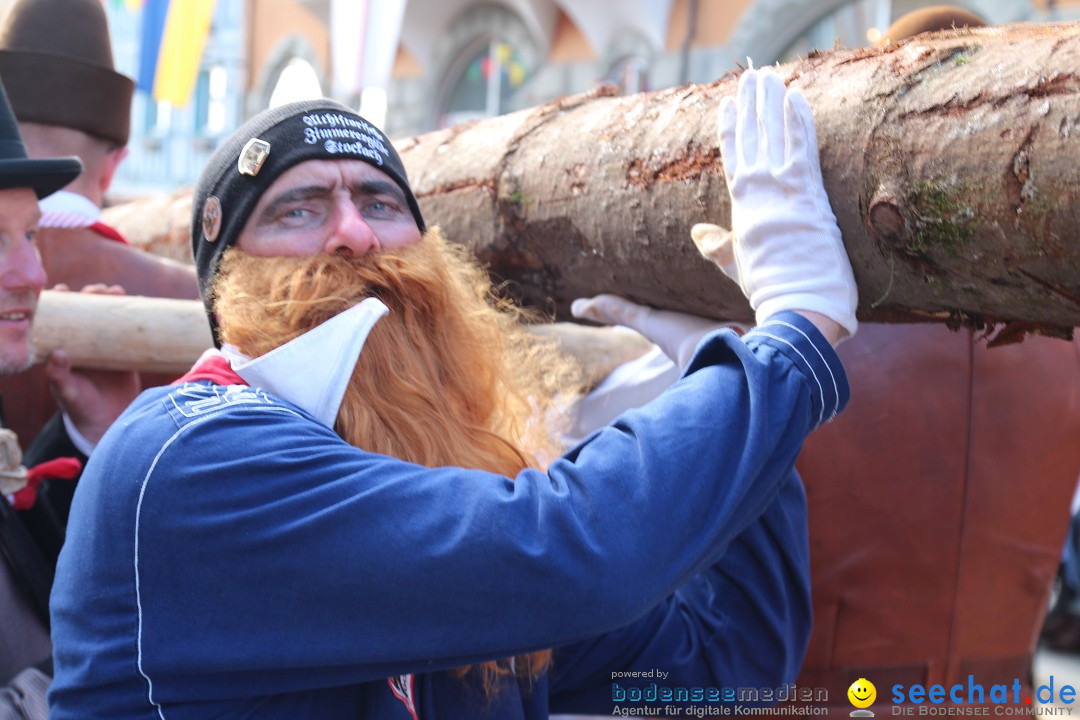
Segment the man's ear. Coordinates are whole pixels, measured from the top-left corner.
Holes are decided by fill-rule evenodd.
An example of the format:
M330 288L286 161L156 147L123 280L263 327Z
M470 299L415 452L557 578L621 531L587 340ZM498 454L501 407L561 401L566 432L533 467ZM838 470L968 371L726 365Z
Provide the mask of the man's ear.
M103 197L108 190L115 174L120 164L126 157L128 153L128 149L126 145L109 151L106 155L101 175L99 181L99 189Z

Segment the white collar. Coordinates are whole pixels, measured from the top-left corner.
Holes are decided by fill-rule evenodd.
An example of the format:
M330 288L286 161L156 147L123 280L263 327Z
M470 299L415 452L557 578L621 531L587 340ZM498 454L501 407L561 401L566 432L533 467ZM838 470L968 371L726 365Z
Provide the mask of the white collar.
M82 195L68 191L62 190L54 193L39 201L42 216L38 226L49 228L77 228L88 227L99 221L101 217L101 210L94 202Z
M258 386L304 409L329 428L333 428L346 388L368 334L378 320L389 312L387 307L377 298L368 298L307 332L259 357L252 359L240 353L235 346L224 344L221 349L235 372L252 386Z

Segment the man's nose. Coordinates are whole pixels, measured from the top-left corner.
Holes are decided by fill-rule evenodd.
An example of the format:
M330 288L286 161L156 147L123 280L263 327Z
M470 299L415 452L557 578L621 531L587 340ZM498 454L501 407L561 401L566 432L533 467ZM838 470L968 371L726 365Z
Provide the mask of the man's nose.
M333 226L324 250L329 253L333 252L361 255L380 249L379 241L370 225L365 221L357 207L349 200L344 199L339 202L335 211Z
M13 240L9 248L0 259L0 280L5 290L28 290L38 294L46 284L46 275L38 252L34 244L20 240Z

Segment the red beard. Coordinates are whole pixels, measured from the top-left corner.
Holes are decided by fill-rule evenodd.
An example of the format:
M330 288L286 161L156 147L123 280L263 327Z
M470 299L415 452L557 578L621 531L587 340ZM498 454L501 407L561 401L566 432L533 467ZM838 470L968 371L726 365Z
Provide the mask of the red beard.
M445 242L436 228L417 245L356 257L333 255L261 258L231 248L224 257L215 287L215 306L222 339L254 358L288 341L368 297L379 297L391 311L372 330L350 381L334 428L342 438L359 447L429 466L450 465L479 468L511 476L540 458L557 456L557 399L573 396L581 379L576 365L522 330L523 313L495 297L487 275L464 249Z

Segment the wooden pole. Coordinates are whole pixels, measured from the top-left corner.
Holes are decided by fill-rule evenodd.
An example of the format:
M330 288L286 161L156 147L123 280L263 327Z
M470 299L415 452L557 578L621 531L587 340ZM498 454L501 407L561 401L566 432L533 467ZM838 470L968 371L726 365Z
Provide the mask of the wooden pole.
M114 370L136 370L180 375L188 369L204 350L213 345L205 312L201 302L139 296L118 296L71 292L43 291L33 323L33 342L35 359L43 362L52 350L62 348L69 354L75 367Z
M63 348L72 359L73 366L87 369L132 370L180 375L187 371L203 352L213 344L203 304L198 301L132 296L99 295L84 293L44 291L41 296L33 325L33 344L35 360L42 363L54 349ZM586 385L597 383L617 366L642 355L651 345L638 334L623 328L595 328L566 323L536 326L534 332L540 338L554 341L563 352L574 357L582 364Z

